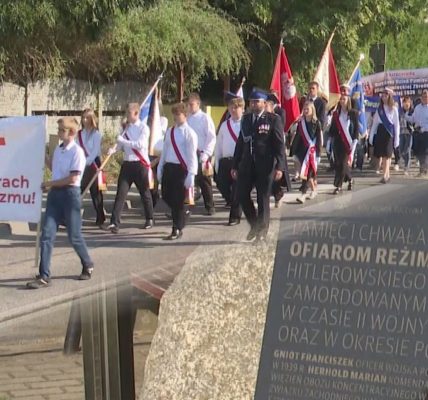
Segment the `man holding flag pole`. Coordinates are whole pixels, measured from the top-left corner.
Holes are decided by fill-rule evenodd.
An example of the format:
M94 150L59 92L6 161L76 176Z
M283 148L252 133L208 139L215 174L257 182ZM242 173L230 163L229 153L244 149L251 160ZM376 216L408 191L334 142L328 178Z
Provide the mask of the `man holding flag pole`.
M272 78L270 87L271 93L268 97L268 103L273 102L273 112L280 116L283 124L283 133L286 134L294 122L298 119L300 112L298 100L291 69L288 62L283 43L283 39L281 38L280 44ZM288 163L285 155L285 169L281 181L274 181L272 188L272 193L275 198L275 207L279 206L280 200L283 196L281 185L286 186L289 192L291 189L291 185L288 168Z
M130 103L127 107L127 124L123 132L118 136L116 145L108 151L109 157L118 150L124 150L124 158L118 179L117 191L111 218L111 222L107 229L114 233L119 233L120 217L127 194L132 184L135 183L139 191L143 206L146 220L145 224L142 228L147 229L152 228L154 224L153 213L153 201L150 191L154 186L153 176L149 156L150 131L146 123L140 118L145 116L145 109L147 109L147 117L151 98L162 76L160 75L141 105L137 103Z

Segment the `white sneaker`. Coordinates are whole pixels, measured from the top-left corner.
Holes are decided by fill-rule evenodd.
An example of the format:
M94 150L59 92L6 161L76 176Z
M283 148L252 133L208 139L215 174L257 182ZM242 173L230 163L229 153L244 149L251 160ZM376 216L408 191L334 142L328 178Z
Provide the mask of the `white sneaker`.
M299 203L303 204L306 200L306 196L307 195L303 194L297 198L296 201Z
M315 199L315 198L317 195L317 191L312 191L309 196L309 200Z
M399 165L397 164L394 165L394 170L397 171L399 171Z
M380 170L376 170L376 174L380 174L381 173Z

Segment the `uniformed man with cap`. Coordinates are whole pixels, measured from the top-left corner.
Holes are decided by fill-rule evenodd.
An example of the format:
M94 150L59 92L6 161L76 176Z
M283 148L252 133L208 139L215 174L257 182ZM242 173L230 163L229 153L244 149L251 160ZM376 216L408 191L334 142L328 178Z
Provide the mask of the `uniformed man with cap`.
M245 114L242 119L240 135L234 153L233 167L231 174L238 184L238 196L244 213L251 227L247 237L247 241L253 241L257 239L261 241L265 240L269 226L270 214L269 200L271 192L272 182L280 180L285 168L285 149L283 131L281 120L276 114L265 111L267 93L255 88L250 96L250 113ZM257 213L251 198L251 190L256 187L258 208Z

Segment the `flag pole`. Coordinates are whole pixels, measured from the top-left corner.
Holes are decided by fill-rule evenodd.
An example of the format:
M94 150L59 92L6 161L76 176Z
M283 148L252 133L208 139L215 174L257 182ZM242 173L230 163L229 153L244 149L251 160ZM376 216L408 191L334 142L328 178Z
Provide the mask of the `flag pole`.
M101 165L97 170L97 171L91 179L88 184L85 188L81 195L81 196L82 201L84 197L89 190L92 185L98 177L98 175L105 167L110 159L112 155L113 154L109 154L105 159Z
M321 60L322 60L326 54L327 51L330 46L334 36L336 30L336 26L330 36L326 46L320 60ZM317 76L320 69L321 63L321 61L320 62L318 65L316 72L314 76L314 80L316 76Z
M109 154L98 169L96 174L94 174L94 175L84 190L81 195L81 199L83 199L86 194L89 190L92 185L97 178L99 173L104 169L110 159L112 155L113 154ZM158 76L158 78L157 79L149 91L144 100L141 104L145 103L156 88L158 84L163 77L164 71ZM113 147L114 151L115 150L117 145L115 144Z
M355 73L359 67L361 63L364 59L365 57L363 53L361 53L358 61L350 76L350 78L348 80L347 84L349 85L352 78Z

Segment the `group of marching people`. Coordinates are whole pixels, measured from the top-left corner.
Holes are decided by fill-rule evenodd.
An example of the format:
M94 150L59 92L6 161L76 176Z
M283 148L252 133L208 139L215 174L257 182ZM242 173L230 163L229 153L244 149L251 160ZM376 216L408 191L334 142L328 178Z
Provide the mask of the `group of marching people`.
M195 92L189 96L187 103L177 103L172 108L174 123L165 133L160 157L149 157L149 127L140 120L140 104L130 102L116 145L108 151L108 157L121 150L124 154L118 180L117 191L109 225L104 228L105 216L100 182L101 138L94 110L84 109L80 125L72 116L58 119L58 136L62 142L55 150L52 159L47 158L46 163L52 171L52 180L43 183L42 190L49 190L45 219L41 239L41 256L38 275L26 287L36 289L50 285L50 264L53 246L59 224L66 226L69 238L82 263L82 271L78 279L91 279L94 265L88 253L81 231L81 194L88 186L96 213L96 225L115 233L119 232L121 212L131 186L134 182L140 194L146 220L143 229L151 229L154 224L154 206L156 202L156 184L160 182L162 198L171 210L172 230L165 240L181 239L189 212L186 203L191 205L194 185L200 188L207 216L215 213L212 184L214 172L217 186L230 209L228 226L239 225L243 212L250 226L247 241L265 241L269 226L270 214L270 197L274 196L277 207L283 195L283 187L291 190L286 157L285 115L275 92L269 93L254 88L249 98L249 108L246 113L244 98L229 93L227 100L229 116L221 125L217 134L212 118L201 110L201 99ZM331 119L326 130L326 103L318 94L318 82L310 82L308 94L301 105L301 116L288 133L290 153L294 160L296 173L293 180L301 180L299 203L317 196L317 170L326 131L329 159L334 171L334 194L341 193L343 184L347 182L347 189L352 190L354 183L352 172L354 154L363 137L359 135L358 112L353 106L348 86L342 85L339 102L330 113ZM373 149L373 160L379 160L383 172L382 183L390 182L389 173L392 155L403 158L405 175L409 170L412 148L419 163L421 176L428 175L428 89L423 90L420 103L413 109L410 98L405 97L400 111L394 102L392 89L384 89L379 107L374 115L368 137L369 144ZM257 211L251 198L254 187L257 193Z

